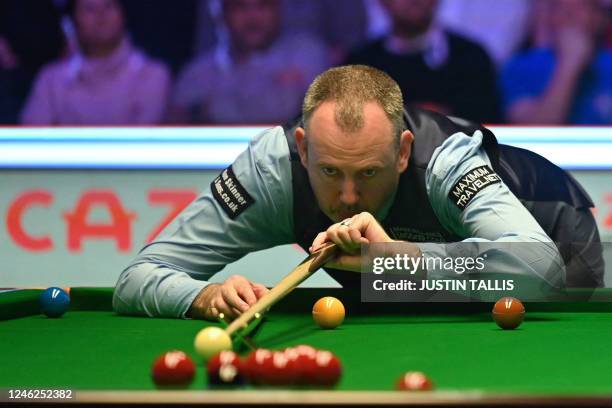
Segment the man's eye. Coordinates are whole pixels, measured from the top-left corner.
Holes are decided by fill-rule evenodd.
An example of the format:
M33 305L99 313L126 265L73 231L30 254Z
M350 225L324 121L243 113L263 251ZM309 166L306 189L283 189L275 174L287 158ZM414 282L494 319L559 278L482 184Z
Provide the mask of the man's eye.
M376 175L377 173L378 172L374 169L367 169L362 172L362 174L366 177L372 177Z
M322 167L322 169L321 169L324 174L328 176L333 176L337 174L337 170L335 168L329 167Z

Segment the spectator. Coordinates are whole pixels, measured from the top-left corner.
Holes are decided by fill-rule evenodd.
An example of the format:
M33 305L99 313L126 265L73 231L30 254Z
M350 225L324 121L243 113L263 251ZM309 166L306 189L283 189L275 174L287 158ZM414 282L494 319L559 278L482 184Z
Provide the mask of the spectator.
M282 30L284 34L307 33L322 40L330 49L331 61L340 62L345 60L348 52L368 40L377 38L387 33L390 25L388 16L378 0L281 0ZM199 0L195 45L195 52L199 54L207 52L219 41L223 41L223 34L218 24L222 19L221 5L223 0Z
M536 4L535 23L533 29L533 47L514 57L503 70L502 79L505 112L509 121L515 123L538 124L612 124L612 52L603 48L601 44L604 29L605 17L599 0L539 0Z
M299 113L302 99L306 89L314 77L328 66L327 50L316 40L306 35L281 35L281 9L279 0L225 0L222 5L223 20L227 31L227 43L222 42L213 49L188 65L180 76L174 94L173 120L180 122L217 123L268 123L283 122ZM272 98L263 95L274 95Z
M483 45L498 67L505 63L523 43L528 32L528 26L531 8L529 0L496 0L493 8L490 0L443 0L440 4L438 16L439 21L447 28Z
M59 56L63 47L63 40L60 22L60 16L50 1L44 0L1 0L0 5L0 124L14 124L18 122L19 114L30 90L30 86L40 67Z
M69 10L75 24L80 51L68 59L50 64L41 71L22 115L22 123L27 124L56 125L70 124L75 125L153 124L160 122L164 115L169 85L169 74L164 66L148 58L131 44L125 29L123 8L119 0L74 0L69 3Z
M420 105L447 114L459 116L479 122L493 122L498 120L499 110L495 68L491 60L483 48L471 41L447 31L435 23L437 0L381 0L390 15L392 22L392 31L388 36L368 44L363 48L351 54L347 60L348 64L366 64L383 70L399 83L407 103Z
M366 40L368 25L367 9L363 0L284 0L283 5L283 31L288 32L307 32L322 39L330 49L332 63L340 63L346 58L348 51L361 44Z

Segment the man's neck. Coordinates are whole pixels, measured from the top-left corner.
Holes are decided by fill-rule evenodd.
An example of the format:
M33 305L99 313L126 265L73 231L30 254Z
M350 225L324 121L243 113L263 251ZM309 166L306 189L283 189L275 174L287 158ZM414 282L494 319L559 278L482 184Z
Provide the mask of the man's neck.
M117 51L121 45L121 41L118 42L93 46L83 46L82 51L84 56L91 59L102 59L107 57L111 55Z
M233 63L240 64L247 62L255 53L255 51L250 49L242 49L235 47L231 47L230 52L231 59Z
M265 53L273 47L275 41L269 41L265 46L258 48L249 48L244 46L240 44L231 43L229 49L229 54L233 63L239 64L248 62L252 58L257 55Z

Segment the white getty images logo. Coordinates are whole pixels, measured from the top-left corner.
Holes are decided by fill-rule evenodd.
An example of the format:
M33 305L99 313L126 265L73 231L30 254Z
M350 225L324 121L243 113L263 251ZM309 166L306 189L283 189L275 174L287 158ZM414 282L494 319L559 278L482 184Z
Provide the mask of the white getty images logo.
M58 289L53 289L52 294L52 298L54 299L60 294L60 290Z

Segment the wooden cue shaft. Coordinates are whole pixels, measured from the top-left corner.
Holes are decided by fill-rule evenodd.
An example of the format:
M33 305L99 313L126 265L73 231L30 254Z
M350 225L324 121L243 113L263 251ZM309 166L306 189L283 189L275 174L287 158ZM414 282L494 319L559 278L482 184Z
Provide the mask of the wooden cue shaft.
M254 351L257 347L256 346L250 338L246 336L242 336L242 340L250 349ZM225 317L224 313L220 313L218 317L221 322L227 327L231 322Z
M257 313L263 314L264 311L283 298L297 286L327 262L335 256L336 250L336 245L332 243L328 243L307 258L291 272L286 276L274 287L245 312L232 322L225 330L230 336L236 331L245 327Z

